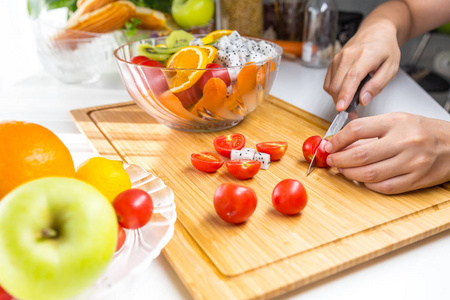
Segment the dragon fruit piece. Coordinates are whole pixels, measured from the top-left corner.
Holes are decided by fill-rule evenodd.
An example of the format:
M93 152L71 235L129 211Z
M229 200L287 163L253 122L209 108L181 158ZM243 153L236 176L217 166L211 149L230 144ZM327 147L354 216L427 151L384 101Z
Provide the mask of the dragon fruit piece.
M259 50L260 53L266 56L271 57L275 56L275 48L270 44L264 41L260 41L258 44Z
M235 52L230 52L228 53L223 50L218 50L216 55L215 62L225 67L229 67L241 65L241 61L237 53Z
M218 41L218 42L214 44L214 47L218 49L219 50L225 50L227 46L230 46L232 44L229 39L228 36L222 36Z
M260 53L256 52L251 52L253 53L249 53L249 54L246 58L248 63L249 62L254 62L256 63L261 62L267 59L268 59L268 57Z
M201 38L196 38L198 39L195 39L191 41L190 41L189 45L192 46L199 46L204 45Z
M235 44L239 44L242 43L242 38L240 34L236 31L233 31L232 33L227 36L231 43Z

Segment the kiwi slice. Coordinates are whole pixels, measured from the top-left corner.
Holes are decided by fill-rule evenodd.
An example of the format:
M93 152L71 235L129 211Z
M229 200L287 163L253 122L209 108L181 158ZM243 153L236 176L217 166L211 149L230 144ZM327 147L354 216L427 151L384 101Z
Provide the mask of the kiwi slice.
M195 39L193 35L183 30L174 30L176 31L172 31L166 39L167 48L179 48L190 45L189 44L189 42Z
M154 50L158 48L156 48L147 44L140 44L138 47L138 54L144 56L148 57L150 59L161 62L165 62L170 58L171 54L169 53L159 53Z

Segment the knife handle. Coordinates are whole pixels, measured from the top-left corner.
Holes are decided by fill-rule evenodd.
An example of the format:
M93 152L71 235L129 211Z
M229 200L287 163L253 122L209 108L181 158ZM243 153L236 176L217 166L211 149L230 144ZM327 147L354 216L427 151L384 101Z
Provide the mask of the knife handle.
M371 78L371 77L368 73L364 79L363 79L359 85L355 94L350 104L346 110L348 113L352 112L356 109L359 104L360 93L362 88Z

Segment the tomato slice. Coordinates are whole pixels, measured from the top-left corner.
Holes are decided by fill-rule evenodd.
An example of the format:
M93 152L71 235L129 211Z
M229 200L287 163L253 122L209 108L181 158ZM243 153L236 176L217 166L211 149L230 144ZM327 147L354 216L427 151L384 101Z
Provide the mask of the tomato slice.
M230 158L231 154L231 150L241 150L245 145L246 140L244 135L243 135L239 133L234 133L236 134L225 135L219 136L214 139L213 144L216 151L221 155L225 157Z
M261 167L261 162L259 161L243 159L240 159L236 160L231 160L227 162L226 161L226 166L229 172L235 177L239 179L247 179L251 178L256 175L259 171Z
M256 144L256 148L258 152L261 152L266 153L270 155L272 161L280 160L284 155L288 147L288 143L287 142L279 141L274 141L272 142L265 142Z
M224 163L224 159L215 153L209 152L201 152L199 153L195 153L191 154L191 162L194 167L200 171L211 173L217 171Z

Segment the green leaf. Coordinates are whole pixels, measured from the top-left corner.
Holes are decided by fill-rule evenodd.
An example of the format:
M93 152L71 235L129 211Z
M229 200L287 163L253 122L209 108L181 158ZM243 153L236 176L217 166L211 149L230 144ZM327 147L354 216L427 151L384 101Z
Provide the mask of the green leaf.
M67 7L69 10L70 11L74 12L77 8L76 4L77 0L45 0L47 5L47 7L49 10L59 8Z
M125 24L125 31L124 29L125 34L129 37L135 36L137 32L138 28L136 27L142 22L140 19L136 18L130 18Z
M144 7L146 7L161 11L165 13L170 13L171 11L171 7L173 0L129 0L132 2L137 6Z
M29 15L33 18L37 18L41 12L42 10L46 9L46 5L44 0L28 0L27 3L27 7Z

